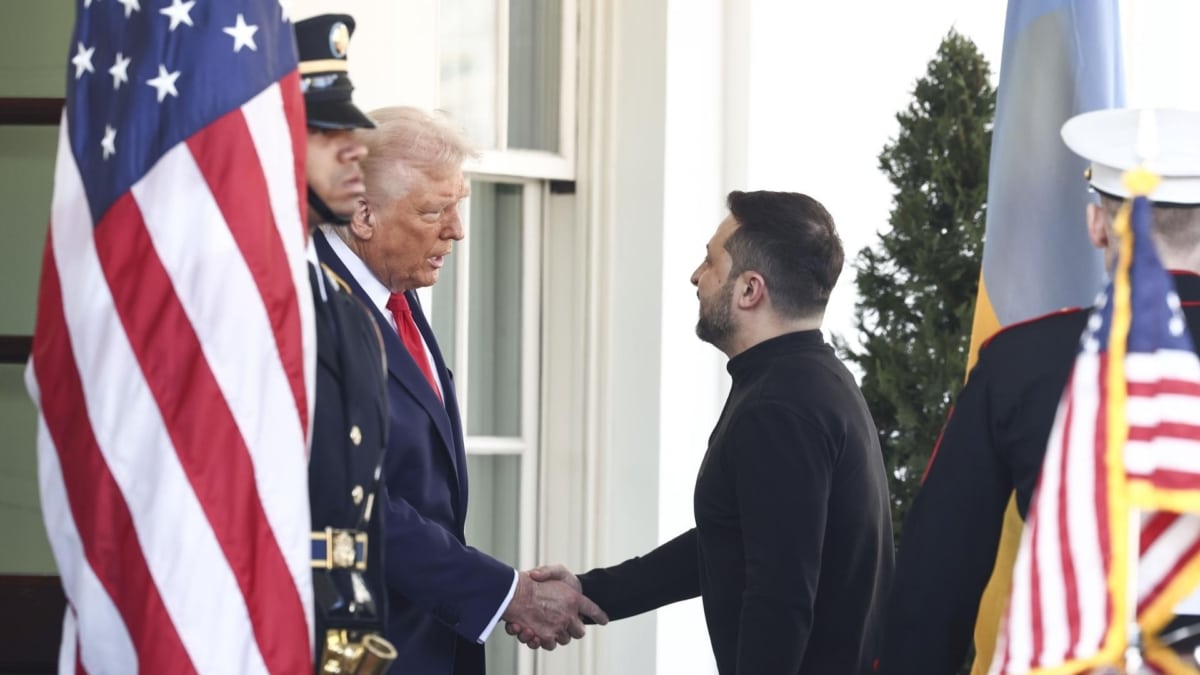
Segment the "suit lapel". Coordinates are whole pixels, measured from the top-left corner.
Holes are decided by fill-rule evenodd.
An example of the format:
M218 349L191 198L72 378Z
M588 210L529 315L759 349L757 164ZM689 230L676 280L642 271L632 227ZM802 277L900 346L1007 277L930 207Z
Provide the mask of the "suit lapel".
M460 484L465 467L459 468L459 452L452 429L448 406L444 406L403 344L395 330L344 265L322 235L316 235L314 239L319 259L345 281L352 291L368 308L383 334L389 375L408 391L410 395L420 403L434 422L451 457L451 462L456 474L456 481ZM428 325L419 309L419 303L412 303L414 307L414 317L439 366L438 371L446 397L453 397L452 389L446 387L445 368L431 334L427 333Z
M412 310L414 320L433 357L435 369L443 393L444 405L442 400L437 401L448 419L460 420L455 389L431 327L426 318L416 292L410 291L405 294ZM446 446L454 448L454 465L463 467L458 472L459 491L460 497L465 503L467 492L465 462L465 448L462 441L461 421L456 426L460 434L454 438L455 442ZM425 391L431 391L430 387L426 386ZM424 375L420 374L423 382ZM437 394L432 394L435 399Z

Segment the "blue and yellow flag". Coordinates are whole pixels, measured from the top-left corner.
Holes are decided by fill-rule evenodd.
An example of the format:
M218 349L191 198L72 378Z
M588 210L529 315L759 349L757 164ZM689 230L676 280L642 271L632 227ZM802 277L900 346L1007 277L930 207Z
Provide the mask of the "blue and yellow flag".
M1088 305L1103 280L1102 256L1088 242L1083 220L1088 197L1082 175L1087 162L1070 152L1060 141L1059 130L1067 119L1082 112L1124 106L1124 91L1117 0L1009 0L989 172L988 208L979 299L972 331L971 365L979 344L1001 327L1066 307Z
M1103 259L1087 239L1084 217L1088 196L1082 175L1087 163L1064 147L1058 134L1064 121L1078 113L1124 105L1124 85L1117 0L1009 0L989 172L988 210L980 287L973 326L968 371L974 364L979 345L1002 327L1066 307L1089 304L1103 280ZM993 578L982 601L976 629L976 659L972 675L986 674L1009 586L1021 526L1014 503L1010 504Z

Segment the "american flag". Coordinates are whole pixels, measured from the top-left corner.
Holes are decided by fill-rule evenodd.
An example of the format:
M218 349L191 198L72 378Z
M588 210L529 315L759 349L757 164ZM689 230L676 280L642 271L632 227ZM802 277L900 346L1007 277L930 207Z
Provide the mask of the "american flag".
M1171 620L1174 607L1200 584L1200 492L1200 366L1173 281L1160 262L1150 235L1151 204L1139 196L1118 213L1116 230L1127 234L1112 280L1091 313L1053 428L1014 570L1012 591L991 673L1076 673L1121 661L1130 638L1129 626L1135 610L1147 668L1160 673L1195 673L1159 643L1154 635ZM1149 192L1155 178L1139 171L1128 179L1141 195ZM1139 550L1131 551L1130 526L1138 527Z
M43 261L33 351L25 381L39 409L39 480L45 524L68 601L59 668L61 673L304 673L312 670L312 607L306 453L314 377L313 307L307 279L303 218L305 122L290 18L275 0L77 0L77 19L71 41L49 229Z

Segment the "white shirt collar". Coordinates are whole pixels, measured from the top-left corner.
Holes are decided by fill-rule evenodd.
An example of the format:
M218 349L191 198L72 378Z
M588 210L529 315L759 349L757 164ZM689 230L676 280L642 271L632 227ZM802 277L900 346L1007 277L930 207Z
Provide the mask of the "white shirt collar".
M353 278L360 286L382 315L388 319L389 323L393 322L392 314L386 306L391 295L390 290L377 279L358 255L353 252L337 234L321 229L320 234L324 236L334 252Z
M334 252L350 274L358 283L379 311L387 320L393 331L397 329L395 319L387 304L391 294L390 290L377 279L358 255L353 252L337 234L322 229L319 234L324 236ZM437 366L429 346L422 335L421 340L425 357L432 372L437 372ZM435 378L439 398L444 398L442 383Z

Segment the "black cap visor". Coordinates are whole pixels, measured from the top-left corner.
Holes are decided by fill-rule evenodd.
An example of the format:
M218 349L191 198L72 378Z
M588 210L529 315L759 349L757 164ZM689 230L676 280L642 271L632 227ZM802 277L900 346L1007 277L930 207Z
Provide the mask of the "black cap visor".
M322 129L336 129L375 128L374 122L362 112L350 101L306 101L307 126Z

